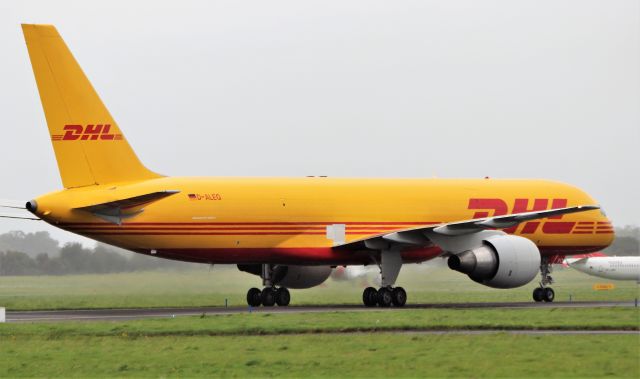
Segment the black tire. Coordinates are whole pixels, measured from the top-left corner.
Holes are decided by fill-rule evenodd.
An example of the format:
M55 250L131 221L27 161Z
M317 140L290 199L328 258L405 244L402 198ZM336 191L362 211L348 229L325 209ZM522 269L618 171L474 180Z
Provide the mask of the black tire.
M365 306L369 307L373 307L377 305L377 291L376 289L371 287L367 287L363 292L363 302Z
M251 288L247 293L247 304L250 306L254 307L258 307L260 306L262 302L261 295L261 291L257 288Z
M272 288L267 287L262 290L261 295L262 305L266 307L270 307L274 305L275 305L276 299L276 291Z
M544 288L543 295L543 300L546 302L553 302L555 298L555 293L553 289L551 288Z
M290 294L287 288L281 287L276 290L275 297L275 301L278 306L288 306L290 302Z
M392 292L389 288L383 287L384 288L380 288L377 292L377 302L380 307L389 307L392 303Z
M397 287L392 290L392 301L394 306L399 307L403 307L406 303L407 299L407 295L405 290L401 287Z
M543 293L544 289L540 287L538 287L533 290L533 299L535 302L539 302L543 301Z

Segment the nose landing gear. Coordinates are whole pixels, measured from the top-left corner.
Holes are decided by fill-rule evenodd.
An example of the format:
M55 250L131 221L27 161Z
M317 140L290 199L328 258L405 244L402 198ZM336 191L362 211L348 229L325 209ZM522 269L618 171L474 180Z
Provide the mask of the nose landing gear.
M552 268L547 258L543 258L540 266L541 276L540 287L534 289L533 294L533 300L536 302L553 302L555 298L555 291L550 287L546 285L553 284L554 281L550 274L552 272Z
M549 287L539 287L534 289L533 293L533 297L534 301L539 302L553 302L553 301L555 297L555 293L553 289Z

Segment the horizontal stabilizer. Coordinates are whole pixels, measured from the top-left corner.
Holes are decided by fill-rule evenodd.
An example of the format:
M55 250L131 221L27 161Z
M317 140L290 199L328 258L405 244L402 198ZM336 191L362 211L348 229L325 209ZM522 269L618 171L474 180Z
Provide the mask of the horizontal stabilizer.
M109 222L120 225L123 219L131 218L139 214L143 211L143 207L149 204L180 192L177 190L168 190L164 191L159 191L128 198L121 199L113 201L75 208L74 209L89 212Z

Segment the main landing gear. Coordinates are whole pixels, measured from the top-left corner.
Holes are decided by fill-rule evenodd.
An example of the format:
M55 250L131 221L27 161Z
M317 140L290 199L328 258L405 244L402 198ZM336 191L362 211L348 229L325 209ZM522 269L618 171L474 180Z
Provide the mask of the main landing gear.
M249 306L256 307L262 305L266 307L270 307L275 305L282 306L288 306L290 302L290 294L287 288L282 287L278 288L270 287L265 287L262 291L257 288L251 288L247 293L247 302Z
M401 307L405 305L407 300L407 292L401 287L393 287L398 276L402 265L402 259L399 251L395 251L390 249L381 250L381 259L379 263L382 284L381 288L377 290L373 287L369 287L364 290L362 298L365 306L370 307L378 306L383 307L388 307L392 306Z
M394 288L390 287L383 287L378 290L372 287L366 288L363 293L363 304L368 307L373 307L377 305L381 307L389 307L392 305L397 307L401 307L405 305L407 300L407 295L405 290L401 287L396 287Z
M533 297L534 301L539 302L553 302L555 298L555 291L550 287L546 286L554 283L553 279L550 274L552 271L552 267L547 258L543 258L541 262L540 268L541 276L540 287L534 289L533 293Z
M276 288L273 283L272 276L273 278L273 270L271 266L267 264L262 264L262 272L261 276L263 280L264 289L252 288L247 292L247 303L249 306L256 307L262 305L266 307L270 307L275 305L282 306L288 306L290 302L290 294L287 288L283 287Z

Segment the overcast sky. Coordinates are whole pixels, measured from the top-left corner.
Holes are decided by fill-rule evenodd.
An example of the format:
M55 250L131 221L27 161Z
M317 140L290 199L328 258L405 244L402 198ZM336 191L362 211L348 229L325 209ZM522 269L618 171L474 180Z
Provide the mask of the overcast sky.
M151 169L166 175L392 177L442 177L549 178L578 185L597 199L617 225L640 224L640 176L638 171L640 135L640 1L250 1L8 1L0 3L0 154L2 183L0 197L25 200L62 187L19 23L51 23L57 27L143 162ZM55 231L42 222L0 221L0 233L15 229ZM54 232L55 237L66 241L80 238L65 232Z

